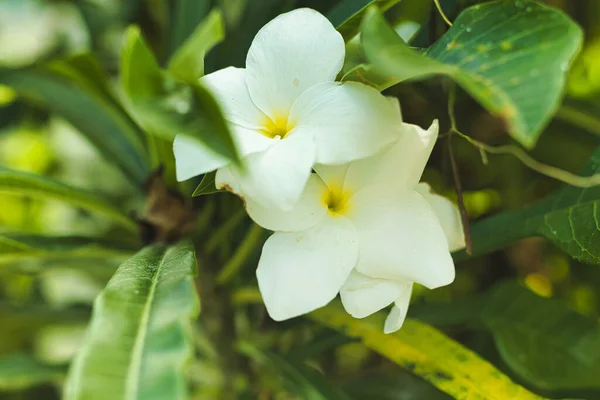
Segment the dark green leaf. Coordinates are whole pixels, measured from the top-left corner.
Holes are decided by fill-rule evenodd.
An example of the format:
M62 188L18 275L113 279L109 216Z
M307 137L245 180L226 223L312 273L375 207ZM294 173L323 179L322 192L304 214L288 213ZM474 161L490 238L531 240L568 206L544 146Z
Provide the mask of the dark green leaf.
M213 10L197 27L193 33L182 46L178 49L169 62L169 71L177 78L185 82L191 83L195 82L204 75L204 58L210 49L223 40L224 34L223 18L219 10Z
M0 391L22 390L44 383L57 381L64 377L65 372L64 368L45 365L34 359L30 356L22 354L12 354L6 356L0 357Z
M17 260L41 258L47 259L68 258L103 258L120 257L128 255L135 251L132 246L121 241L116 241L97 238L73 236L47 236L28 234L6 234L0 234L0 264L13 262Z
M169 20L167 44L167 59L171 57L184 43L193 33L197 26L206 16L209 13L212 1L210 0L172 0L167 2L169 9Z
M352 398L358 400L370 399L383 400L450 400L454 398L442 392L427 382L403 370L398 371L376 374L369 374L348 382L343 385L344 390L351 395Z
M202 195L206 195L216 193L222 191L215 188L215 182L216 172L209 172L203 176L201 181L192 194L193 197L197 197Z
M472 226L473 246L473 256L482 255L501 248L520 239L533 236L543 236L549 239L564 251L576 259L587 263L600 264L600 215L597 210L600 205L600 186L585 189L565 186L562 190L548 197L528 206L512 211L505 212L478 222ZM582 175L591 175L600 172L600 147L594 153ZM467 258L464 252L455 254L455 260L463 260Z
M445 35L423 54L411 50L385 21L377 9L368 9L362 27L362 44L367 59L382 73L388 75L391 84L410 79L421 79L434 75L446 75L452 78L484 106L487 110L504 118L509 132L516 141L529 148L534 146L539 135L559 105L570 63L582 42L582 30L562 12L531 0L496 1L471 7L462 12Z
M130 101L133 112L141 126L148 132L171 141L180 133L200 141L210 147L216 152L239 163L239 157L227 123L224 118L218 104L210 92L198 83L184 84L176 81L160 70L153 55L145 44L137 27L130 27L126 33L122 55L121 75L123 87Z
M82 348L72 364L66 387L66 399L121 399L125 400L144 399L187 399L187 386L185 380L185 366L192 354L193 348L191 341L191 320L199 313L199 302L193 280L196 264L192 243L182 243L171 247L156 245L145 248L129 260L122 264L95 302L91 324Z
M79 207L99 212L111 217L124 227L134 232L138 231L136 223L126 212L122 210L115 204L91 192L64 184L60 182L44 176L18 171L11 170L0 166L0 193L21 194L44 199L51 198L61 200Z
M346 41L351 39L358 34L362 18L367 9L371 6L376 6L383 12L387 10L400 1L401 0L341 0L326 16L342 35Z
M139 137L136 126L128 119L124 117L122 111L98 95L89 91L87 87L81 87L77 81L67 80L64 76L43 68L38 69L16 70L0 69L0 83L12 87L22 96L46 107L67 119L72 124L95 146L106 160L117 165L128 179L139 188L149 175L149 165L144 150L140 147L140 143L133 138Z

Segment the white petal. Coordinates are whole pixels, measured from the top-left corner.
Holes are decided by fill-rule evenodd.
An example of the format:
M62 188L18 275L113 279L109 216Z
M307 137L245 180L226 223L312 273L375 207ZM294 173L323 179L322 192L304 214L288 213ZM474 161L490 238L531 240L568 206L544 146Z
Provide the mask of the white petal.
M230 122L251 129L262 129L269 118L252 102L246 84L246 70L239 68L229 67L204 76L199 80L201 84L208 88L218 101L225 117Z
M346 217L326 217L316 226L308 230L292 233L275 233L268 239L263 248L257 271L258 284L269 315L275 320L280 321L310 312L325 305L335 297L356 263L358 255L358 245L356 229Z
M426 183L419 183L416 187L416 191L420 193L428 202L432 207L436 214L447 237L449 248L451 252L456 251L465 247L465 237L460 212L457 205L452 202L448 199L432 192L430 186Z
M349 190L357 190L368 185L380 184L393 185L399 189L413 188L419 182L432 150L438 136L439 125L436 119L427 131L416 125L403 123L403 128L398 140L391 148L366 159L357 161L351 164L346 179L346 185Z
M348 162L347 164L335 165L331 165L315 164L313 167L314 170L331 190L335 190L337 189L342 190L343 188L347 172L350 165Z
M291 210L298 201L309 178L315 155L314 141L310 135L302 135L293 133L284 139L280 140L263 152L250 155L245 159L246 171L240 171L232 166L230 176L235 181L228 181L222 176L218 183L235 189L236 193L245 198L250 198L264 207L272 207L287 211Z
M198 175L206 173L214 170L230 163L229 159L217 153L196 139L183 135L179 135L174 138L173 148L176 164L176 176L178 181L184 181Z
M372 155L398 139L402 125L400 114L393 104L389 101L374 88L355 82L336 83L332 82L327 82L308 88L293 104L288 121L288 126L299 132L309 131L314 134L317 145L317 162L324 164L341 164Z
M340 291L341 300L347 312L356 318L363 318L372 314L382 309L395 301L413 283L402 281L397 281L382 279L371 278L353 270L344 285Z
M184 135L177 135L173 144L173 148L176 164L176 173L178 181L183 181L198 175L206 173L222 167L229 164L230 160L216 152L198 140ZM233 138L238 150L239 154L243 157L254 153L263 151L276 142L276 141L265 136L258 131L245 128L238 125L231 125L230 127Z
M277 119L286 116L297 97L308 88L316 84L328 81L333 81L342 67L345 54L345 45L342 37L325 17L314 10L303 8L280 15L268 23L258 32L251 45L246 60L247 73L246 78L248 88L254 103L273 119Z
M393 333L401 328L406 317L408 309L410 303L410 299L412 291L412 283L410 283L409 287L402 292L401 296L397 299L388 316L386 319L384 326L384 333L387 334Z
M419 283L431 289L451 283L455 275L454 267L444 232L432 208L420 194L412 190L406 190L396 198L386 198L375 188L368 188L361 191L351 198L348 206L349 212L348 217L354 221L359 231L360 239L360 257L356 268L361 273L371 277L396 280L406 280Z
M288 211L284 211L271 207L264 207L249 197L245 201L246 210L251 218L259 225L267 229L275 231L301 231L312 227L319 223L327 213L327 207L324 201L324 195L328 190L320 177L312 173L299 200L292 210Z

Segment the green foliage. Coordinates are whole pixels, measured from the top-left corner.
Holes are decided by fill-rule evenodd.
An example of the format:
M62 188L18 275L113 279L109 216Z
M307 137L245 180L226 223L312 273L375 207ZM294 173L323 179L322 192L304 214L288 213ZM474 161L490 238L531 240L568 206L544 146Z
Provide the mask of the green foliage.
M477 256L498 249L519 239L534 236L544 236L553 242L564 251L576 259L588 263L596 264L600 263L600 225L597 209L600 198L600 187L580 188L566 186L555 194L528 206L512 211L499 214L474 224L472 228L473 240L473 255ZM600 147L594 153L583 172L584 175L600 173ZM456 258L458 260L465 259L467 254L459 253Z
M390 8L399 2L401 0L342 0L330 11L327 17L342 35L347 42L358 34L362 18L367 10L371 6L376 6L383 12Z
M239 163L239 157L228 126L222 115L219 105L207 89L194 80L183 83L177 81L159 68L154 56L146 45L138 27L130 27L126 33L122 51L121 70L121 82L131 104L132 111L140 125L149 133L171 141L179 134L190 136L209 146L216 152ZM207 29L202 29L197 32L200 38L194 36L190 39L195 44L201 39L210 41L214 44L218 40L211 29L211 24L218 23L218 17L212 14L206 23ZM175 60L173 67L181 77L181 63L197 62L184 47ZM192 75L199 73L197 65ZM207 42L206 52L211 47Z
M513 382L492 365L478 356L473 352L429 326L413 320L407 320L400 331L387 335L382 332L383 320L382 315L378 314L362 319L356 319L347 314L340 304L331 304L308 315L320 323L347 335L360 338L364 345L431 383L441 390L458 399L500 399L517 398L525 400L540 398Z
M170 247L158 245L145 248L129 260L123 263L95 302L93 316L85 342L71 367L66 390L66 399L185 399L187 391L185 380L183 375L186 363L191 355L191 319L199 313L199 305L193 279L197 267L192 244L185 242Z
M63 183L50 178L34 174L11 170L0 166L0 193L18 194L22 194L30 196L38 196L45 199L53 198L93 211L99 212L109 216L124 227L131 231L135 231L137 227L135 221L114 203L91 192L67 185Z
M10 391L24 389L38 384L56 381L63 377L65 373L64 368L45 365L34 359L24 354L13 354L0 357L0 391Z
M367 59L379 72L371 79L368 75L368 67L360 66L346 74L345 78L366 82L383 88L408 79L421 79L436 75L446 75L452 78L492 113L499 115L506 121L508 130L515 140L529 148L534 146L542 130L558 106L565 83L565 78L571 61L582 42L582 33L579 27L560 11L529 0L515 1L497 1L471 7L462 12L447 33L423 54L410 49L374 8L367 11L363 24L362 45ZM381 74L386 74L388 81L382 85ZM510 20L510 26L500 29Z
M149 165L144 152L139 146L137 128L129 119L124 117L122 111L116 108L114 104L104 99L99 95L88 89L96 86L90 82L88 86L80 86L81 79L74 80L66 79L63 73L58 74L52 71L54 67L47 69L41 67L36 69L16 70L0 69L0 83L11 87L18 93L33 102L48 108L67 119L74 126L94 145L108 162L116 164L127 178L137 187L141 186L149 174ZM69 68L66 60L62 67Z
M193 197L204 195L212 194L221 191L221 190L216 189L215 184L216 172L209 172L203 176L201 181L196 188L192 194Z

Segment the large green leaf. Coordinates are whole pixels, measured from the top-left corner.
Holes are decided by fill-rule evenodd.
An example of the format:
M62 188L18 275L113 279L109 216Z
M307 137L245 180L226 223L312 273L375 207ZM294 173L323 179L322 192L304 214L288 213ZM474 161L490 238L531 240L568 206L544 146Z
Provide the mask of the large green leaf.
M188 39L193 33L197 27L210 11L212 0L173 0L167 2L169 19L168 20L167 43L167 59L169 59Z
M320 323L347 335L360 338L364 345L431 383L439 389L459 399L536 399L540 398L513 382L492 365L478 356L473 352L429 326L414 320L407 320L398 332L387 335L383 333L383 315L379 313L365 319L356 319L347 314L340 304L336 303L311 313L309 316Z
M387 75L388 79L386 86L408 79L422 79L434 75L447 75L457 82L489 111L504 118L509 132L516 141L529 148L534 146L539 135L559 105L569 65L582 42L582 30L561 11L530 0L498 1L473 6L462 12L447 33L423 54L410 49L387 23L376 9L370 7L365 16L362 27L362 44L366 57L375 68L378 76ZM370 80L359 68L353 79L350 72L345 79Z
M0 166L0 193L21 194L44 199L51 198L61 200L82 208L99 212L111 217L120 224L131 231L135 232L137 228L136 222L124 211L120 209L117 205L91 192L64 184L48 177L19 171L11 170Z
M122 51L121 70L121 81L125 92L128 97L132 111L140 125L148 132L171 141L179 134L185 135L204 143L216 152L239 163L239 156L228 125L223 116L219 105L209 91L197 82L180 83L160 69L152 53L143 40L139 28L132 26L126 32ZM183 57L188 57L190 51L186 50Z
M123 115L123 111L97 93L89 90L90 86L81 86L80 81L66 78L64 72L59 73L53 70L52 68L43 68L19 70L0 69L0 83L12 87L22 96L31 101L42 105L64 117L80 131L98 150L107 161L116 164L124 174L136 187L140 187L149 175L149 164L146 156L140 147L140 142L134 139L140 136L134 123Z
M549 239L567 253L579 261L595 264L600 264L600 215L597 210L600 205L600 186L588 188L577 188L566 185L563 189L552 195L528 206L512 211L505 212L483 220L472 225L473 247L473 256L481 255L501 248L519 239L534 236L543 236ZM600 173L600 147L592 155L582 175L590 175ZM463 252L459 252L454 256L457 261L466 259L467 255Z
M66 388L66 399L104 400L121 399L126 400L187 399L187 386L184 376L186 364L192 354L191 319L199 313L199 302L193 280L196 268L196 262L192 243L184 242L171 247L156 245L145 248L129 260L122 264L95 302L91 324L82 348L71 367Z
M562 301L540 297L514 282L498 284L490 293L454 302L411 307L410 315L436 325L451 325L464 324L477 327L482 326L486 327L494 337L501 356L508 366L523 380L533 387L553 395L552 397L575 396L582 393L594 391L597 397L600 393L600 383L597 378L600 374L600 326L596 320L582 316L570 309Z
M361 21L367 9L371 6L376 6L383 12L390 8L399 2L401 0L341 0L327 15L327 17L333 25L334 25L344 38L347 41L356 36L359 32Z
M0 357L0 391L21 390L44 383L57 381L64 377L65 373L64 368L45 365L31 357L24 354L13 354Z
M223 40L224 36L224 25L221 13L217 10L213 10L197 27L185 43L178 49L169 62L169 70L174 76L183 81L191 83L195 82L204 75L204 58L210 49Z
M121 241L89 237L71 236L46 236L30 234L9 234L5 233L0 235L0 264L10 263L18 260L44 258L45 259L59 259L66 258L71 259L110 258L127 256L131 254L135 251L131 244L124 243Z

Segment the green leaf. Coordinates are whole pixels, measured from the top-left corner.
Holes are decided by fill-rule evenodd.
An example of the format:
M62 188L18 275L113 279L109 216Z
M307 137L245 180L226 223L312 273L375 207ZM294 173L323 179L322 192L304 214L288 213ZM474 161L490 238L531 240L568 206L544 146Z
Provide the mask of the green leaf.
M478 256L499 249L520 239L533 236L542 236L547 238L572 257L585 263L600 264L600 215L598 210L600 205L600 186L588 188L578 188L566 186L554 194L523 208L502 213L483 220L472 225L473 249L473 256ZM589 175L600 173L600 148L597 148L588 163L582 174ZM464 260L469 257L463 251L454 255L456 261Z
M558 107L569 66L583 39L582 30L562 12L531 0L497 1L473 6L462 12L448 31L423 54L410 49L387 23L379 12L372 8L367 11L362 26L362 44L366 57L381 74L387 74L392 84L409 79L423 79L433 75L446 75L452 78L489 111L504 118L509 132L513 138L526 147L533 147L544 127Z
M66 387L66 400L121 399L125 400L140 399L187 399L187 386L184 378L185 366L193 351L191 336L191 320L199 313L199 302L193 280L196 268L193 244L185 242L171 247L156 245L145 248L129 260L122 264L95 302L92 320L82 348L71 366Z
M351 395L353 399L360 400L368 399L385 400L452 400L452 397L440 391L425 381L407 372L401 370L399 371L373 374L373 373L368 374L348 382L343 385L344 390Z
M284 357L272 351L258 348L246 342L240 344L240 351L264 366L276 370L284 379L285 386L290 392L295 394L304 400L350 400L350 398L340 389L328 383L324 376L301 362L288 357Z
M562 301L540 297L515 282L510 281L496 285L488 294L447 303L411 306L410 316L438 325L453 325L464 324L475 327L485 326L493 336L502 359L523 380L536 389L551 394L553 398L578 396L582 391L590 392L594 390L597 397L600 392L600 382L596 379L600 374L600 327L597 321L583 316L568 308Z
M212 171L204 175L201 181L196 188L192 194L193 197L197 197L202 195L206 195L216 193L223 190L216 189L215 182L216 172Z
M191 83L195 82L204 75L204 59L208 51L223 40L225 34L222 13L218 10L213 10L197 27L190 37L186 41L176 52L169 62L168 69L175 77L185 82Z
M211 0L173 0L167 2L169 19L168 20L167 45L167 59L171 57L186 41L193 33L197 26L209 12L211 7ZM235 0L238 2L241 0Z
M349 336L360 338L364 345L420 377L428 381L439 389L459 399L538 399L540 398L513 382L492 365L478 356L473 352L429 326L415 320L406 320L402 328L396 333L387 335L383 333L383 317L381 313L362 319L356 319L347 314L340 304L335 303L311 313L310 317L320 323Z
M26 99L44 106L62 116L72 124L97 148L100 153L108 162L116 164L127 178L137 187L141 187L149 174L149 165L145 154L140 148L140 143L131 138L138 137L137 127L127 118L123 117L123 112L97 94L80 85L78 81L66 79L63 74L58 74L49 69L40 68L34 69L18 70L0 69L0 83L11 87Z
M129 255L135 251L131 245L121 241L98 238L75 236L48 236L29 234L9 234L5 233L0 235L0 264L8 263L20 260L37 258L52 259L68 258L71 259L80 258L84 259L93 258L101 258L120 257Z
M327 17L333 25L337 27L337 29L346 41L350 40L358 34L362 18L364 14L370 6L375 6L383 12L387 10L399 2L401 0L341 0L327 15Z
M11 170L0 166L0 193L19 194L42 198L51 198L61 200L79 207L93 211L99 212L111 217L122 226L133 232L137 232L137 226L136 222L116 205L107 200L102 198L91 192L64 184L48 177L19 171Z
M143 40L139 28L131 26L125 33L121 64L121 76L123 88L129 99L133 113L142 127L148 132L171 141L180 133L202 142L219 154L236 162L240 161L228 124L223 117L220 107L209 91L198 83L180 83L159 69L153 55Z
M11 354L6 356L0 357L0 391L13 391L26 389L41 384L60 380L65 374L64 368L45 365L25 354Z

